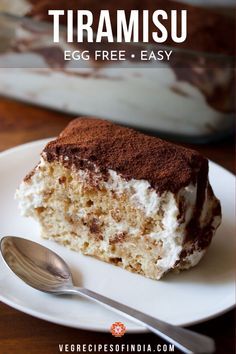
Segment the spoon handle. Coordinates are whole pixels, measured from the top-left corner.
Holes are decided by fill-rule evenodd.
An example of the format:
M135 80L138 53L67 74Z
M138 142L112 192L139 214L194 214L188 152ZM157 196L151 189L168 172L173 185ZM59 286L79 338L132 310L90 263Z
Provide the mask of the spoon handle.
M104 296L87 289L83 288L79 288L75 287L67 292L73 293L77 293L98 303L103 305L108 308L113 310L118 313L123 315L128 318L144 326L152 332L159 336L165 340L173 344L178 348L184 353L189 354L207 354L214 353L215 349L214 341L210 338L204 335L198 334L189 330L176 326L166 323L143 313Z

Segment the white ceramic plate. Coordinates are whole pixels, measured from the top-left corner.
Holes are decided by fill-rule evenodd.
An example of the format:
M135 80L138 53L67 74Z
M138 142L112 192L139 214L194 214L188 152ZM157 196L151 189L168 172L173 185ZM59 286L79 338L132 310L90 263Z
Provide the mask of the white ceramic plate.
M14 199L14 192L25 174L38 162L40 152L47 141L42 140L14 148L0 154L0 237L7 235L18 235L41 243L57 252L71 267L76 283L135 308L160 319L178 325L188 325L212 318L232 308L235 302L234 267L235 246L234 239L235 232L234 227L235 207L234 203L235 191L235 177L224 169L214 163L210 163L210 179L216 194L221 200L223 212L223 223L218 231L206 256L196 268L177 274L170 274L160 281L153 281L92 258L78 254L50 241L40 239L38 225L33 220L21 217L17 208L17 203ZM6 266L0 256L0 300L9 305L30 315L56 323L78 328L100 331L107 331L113 322L120 320L126 324L129 332L141 332L145 329L87 300L77 297L57 297L42 293L27 286L14 275Z

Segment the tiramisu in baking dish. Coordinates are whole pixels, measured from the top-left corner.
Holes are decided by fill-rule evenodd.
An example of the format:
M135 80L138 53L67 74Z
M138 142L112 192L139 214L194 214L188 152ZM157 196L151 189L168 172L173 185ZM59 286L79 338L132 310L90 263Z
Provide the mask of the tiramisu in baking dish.
M26 216L32 216L40 222L43 238L52 239L72 249L97 258L153 279L159 279L170 270L187 269L196 265L205 253L221 220L221 210L219 201L214 195L208 179L208 161L199 153L112 123L104 120L89 118L80 118L71 122L57 139L47 144L42 153L40 163L25 178L17 192L22 213Z
M27 16L34 22L20 21L0 18L1 33L0 54L0 94L6 95L32 103L79 115L95 116L113 120L119 123L157 131L161 134L170 134L194 142L216 139L231 133L234 128L235 116L235 20L208 9L190 5L193 1L187 0L188 4L181 2L165 0L124 0L116 1L100 0L59 0L55 1L43 0L6 0L0 3L0 10ZM67 26L67 10L90 10L93 14L93 32L96 32L100 11L104 9L109 10L113 34L115 37L117 28L116 9L124 9L129 20L130 11L138 9L140 17L139 31L143 33L143 11L148 10L151 19L153 11L162 9L169 14L171 10L177 10L179 20L181 10L187 10L188 15L187 28L187 39L182 43L173 43L170 35L162 46L155 43L150 39L150 43L120 43L118 47L114 42L111 49L124 49L128 59L124 62L112 62L93 60L93 54L89 60L68 61L63 59L65 50L70 52L79 51L79 58L85 49L93 53L97 48L96 43L68 43L61 33L60 43L53 44L51 31L47 32L46 28L36 25L41 21L48 21L52 22L53 18L47 14L50 9L60 9L65 11L65 15L60 16L60 24ZM141 48L148 51L173 50L170 61L139 62ZM151 33L157 29L149 20L149 32ZM165 26L170 33L170 21L163 20ZM131 59L132 52L136 55L136 60ZM77 29L76 18L74 24ZM4 32L6 38L2 38ZM12 69L6 71L6 67Z

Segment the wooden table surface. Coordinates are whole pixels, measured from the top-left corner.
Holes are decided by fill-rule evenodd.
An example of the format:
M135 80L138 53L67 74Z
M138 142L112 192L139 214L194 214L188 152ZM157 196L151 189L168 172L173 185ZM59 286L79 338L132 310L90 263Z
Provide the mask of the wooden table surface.
M49 323L32 317L15 310L0 302L0 354L50 354L59 353L58 344L69 343L73 344L112 343L143 343L147 344L154 343L164 344L161 340L152 334L126 334L121 338L116 338L108 333L98 333L73 329ZM68 122L71 118L71 116L17 102L4 98L0 98L0 151L26 142L57 135ZM215 319L190 327L192 329L196 331L210 336L215 339L217 348L216 353L221 354L230 354L235 352L234 347L234 326L235 320L234 315L234 311L231 311ZM227 139L226 141L209 145L193 146L214 161L231 171L234 171L234 143L232 139ZM174 353L179 353L176 349Z

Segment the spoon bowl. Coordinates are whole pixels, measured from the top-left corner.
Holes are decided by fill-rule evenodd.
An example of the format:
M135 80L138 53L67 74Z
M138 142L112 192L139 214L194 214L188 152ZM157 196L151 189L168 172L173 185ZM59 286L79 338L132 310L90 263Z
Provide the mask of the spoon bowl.
M41 245L32 241L18 237L6 236L1 239L0 245L3 258L12 271L21 279L30 286L36 289L44 292L53 293L66 289L72 286L72 276L69 268L62 258L57 255L56 253Z

